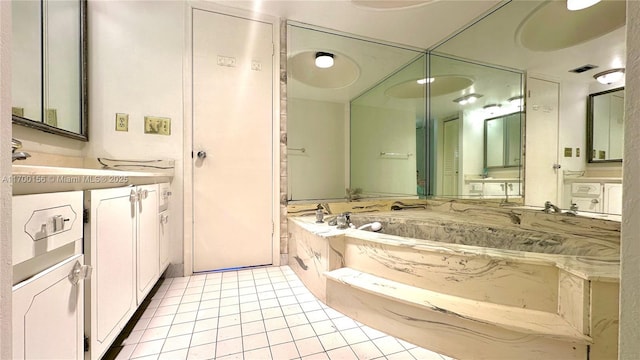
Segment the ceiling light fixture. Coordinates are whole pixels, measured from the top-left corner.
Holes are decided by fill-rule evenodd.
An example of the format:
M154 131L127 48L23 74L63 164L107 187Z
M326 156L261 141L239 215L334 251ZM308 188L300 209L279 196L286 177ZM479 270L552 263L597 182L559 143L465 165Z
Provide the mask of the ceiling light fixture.
M483 108L488 114L492 114L496 112L500 107L500 105L498 104L487 104L489 105L485 105Z
M423 85L427 83L433 83L435 79L433 78L421 78L423 79L418 79L417 82L418 84Z
M324 52L317 52L316 55L315 61L315 65L319 68L329 68L333 66L334 64L334 55L330 53Z
M615 68L617 69L612 69L595 74L594 77L599 83L604 84L611 84L619 81L623 79L625 70L624 68Z
M567 9L571 11L575 11L584 9L592 6L600 2L600 0L567 0Z
M484 95L478 94L469 94L453 100L453 102L455 102L461 105L471 104L476 102L477 99L483 96Z
M517 96L515 96L508 99L509 104L513 106L516 106L521 107L522 105L523 100L523 96L521 95Z

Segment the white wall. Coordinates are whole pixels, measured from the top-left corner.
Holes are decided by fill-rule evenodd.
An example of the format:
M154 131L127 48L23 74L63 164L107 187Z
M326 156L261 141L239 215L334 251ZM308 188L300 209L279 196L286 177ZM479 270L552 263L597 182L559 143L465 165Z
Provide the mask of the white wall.
M392 194L405 195L416 195L417 191L415 151L416 147L415 111L353 105L351 109L351 158L351 188L362 188L364 194L388 195ZM381 156L379 152L389 152L403 154L411 154L411 156Z
M637 220L640 216L640 163L636 160L640 152L640 85L640 1L627 1L627 47L626 78L629 80L625 89L625 150L626 158L633 160L624 162L622 229L621 240L621 294L619 352L619 359L623 360L640 358L640 291L640 224Z
M8 182L0 181L0 359L12 359L12 321L11 317L12 301L11 287L12 283L12 274L11 261L12 257L11 234L11 187ZM11 174L11 167L9 151L9 146L11 135L11 32L11 1L0 1L0 149L0 175L3 177Z
M183 123L183 66L185 34L185 3L180 1L90 1L88 5L89 83L89 123L90 139L86 151L86 157L103 157L119 159L175 159L175 174L172 184L173 195L170 201L171 219L170 262L174 264L183 264ZM171 118L171 136L144 134L144 119L146 115L158 116ZM129 113L129 132L115 132L115 113Z
M345 182L345 125L348 121L347 114L347 104L343 103L326 102L293 98L289 98L287 106L288 115L287 130L288 135L287 140L288 148L305 149L304 153L297 150L288 150L287 158L288 164L288 189L289 199L296 200L344 198L347 185Z

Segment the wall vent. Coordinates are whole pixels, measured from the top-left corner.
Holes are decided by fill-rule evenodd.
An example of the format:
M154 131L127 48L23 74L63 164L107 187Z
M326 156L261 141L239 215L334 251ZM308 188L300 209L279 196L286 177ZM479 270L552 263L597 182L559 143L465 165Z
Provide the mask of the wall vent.
M587 64L571 70L569 70L569 72L578 73L578 74L581 73L597 68L598 66L590 64Z

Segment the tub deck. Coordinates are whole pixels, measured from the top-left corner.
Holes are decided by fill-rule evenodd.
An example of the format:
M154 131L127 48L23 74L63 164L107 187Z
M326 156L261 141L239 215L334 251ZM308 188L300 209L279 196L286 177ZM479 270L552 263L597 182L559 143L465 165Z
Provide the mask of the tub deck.
M419 212L407 211L370 215L353 215L354 223L359 224L391 217L388 225L394 222L404 229L421 224L421 231L440 241L428 240L349 229L338 230L325 224L315 224L312 217L289 218L290 246L290 266L313 293L329 305L361 322L416 344L459 359L545 359L609 359L617 357L617 335L619 272L619 259L615 242L607 240L548 232L536 233L518 228L518 224L494 226L490 223L461 220L459 216L429 212ZM473 233L480 244L506 243L510 238L527 243L526 236L534 236L532 243L546 242L547 246L535 246L542 249L561 244L570 254L557 254L553 251L525 252L520 246L503 249L464 244L457 240L448 242L442 240L464 238L464 232ZM595 256L601 250L605 256Z

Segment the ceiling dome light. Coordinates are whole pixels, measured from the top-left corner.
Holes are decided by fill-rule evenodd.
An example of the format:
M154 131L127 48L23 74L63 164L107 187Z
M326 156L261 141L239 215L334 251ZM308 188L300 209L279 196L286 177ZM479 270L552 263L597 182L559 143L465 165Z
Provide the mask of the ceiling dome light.
M624 74L625 68L615 68L617 69L612 69L595 74L594 77L599 83L604 84L611 84L620 81L624 78Z
M500 107L500 105L498 104L490 104L483 107L486 113L490 114L494 114Z
M508 99L509 104L513 106L518 106L518 107L522 106L523 98L523 96L519 95L521 96L515 96Z
M584 9L592 6L600 2L600 0L567 0L567 9L571 11L575 11Z
M476 102L476 100L483 96L484 95L472 93L474 94L469 94L453 100L453 102L455 102L461 105L472 104Z
M333 66L334 64L334 55L330 53L324 52L317 52L316 54L315 63L316 67L321 68L329 68Z
M418 79L417 82L418 84L423 85L427 83L433 83L435 79L433 78L421 78L423 79Z

